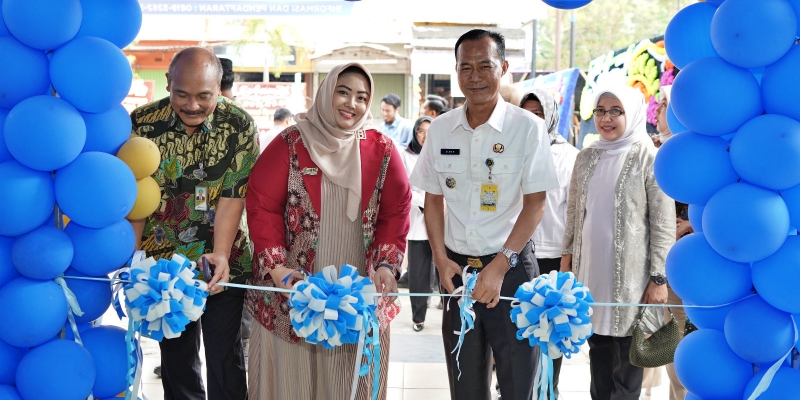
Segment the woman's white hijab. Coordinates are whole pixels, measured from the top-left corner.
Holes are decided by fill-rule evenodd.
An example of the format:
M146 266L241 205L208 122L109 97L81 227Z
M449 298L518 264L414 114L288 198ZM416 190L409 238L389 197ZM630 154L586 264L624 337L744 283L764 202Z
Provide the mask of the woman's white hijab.
M646 131L646 107L643 94L638 90L626 85L621 85L603 89L596 92L594 103L594 108L597 108L600 99L606 97L615 97L621 101L626 121L626 126L623 135L617 139L612 141L604 140L601 135L599 140L592 143L589 148L608 150L614 150L626 148L637 142L641 141L648 143L652 146L652 141Z

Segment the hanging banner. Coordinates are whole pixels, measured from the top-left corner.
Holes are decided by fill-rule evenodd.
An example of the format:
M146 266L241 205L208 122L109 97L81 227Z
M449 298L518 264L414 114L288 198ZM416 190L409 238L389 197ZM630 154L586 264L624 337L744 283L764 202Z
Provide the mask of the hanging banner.
M235 101L241 105L255 120L260 132L269 131L273 124L273 115L278 108L285 107L295 113L306 111L306 83L258 82L234 82L233 91L236 96Z
M144 14L195 15L225 15L248 16L264 16L268 15L301 16L317 15L322 16L346 16L351 14L352 8L351 2L341 0L315 1L270 1L248 0L216 0L212 1L204 0L138 0Z

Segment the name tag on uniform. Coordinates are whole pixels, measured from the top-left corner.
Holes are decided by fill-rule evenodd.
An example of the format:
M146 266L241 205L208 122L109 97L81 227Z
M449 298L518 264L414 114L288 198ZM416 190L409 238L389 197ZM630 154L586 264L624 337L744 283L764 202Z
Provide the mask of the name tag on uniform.
M485 183L481 185L481 195L480 199L481 211L496 212L497 210L498 192L498 188L497 184L491 183Z
M208 187L200 185L195 187L195 205L194 209L197 211L208 211Z
M441 151L441 155L460 155L460 149L448 149L442 148Z

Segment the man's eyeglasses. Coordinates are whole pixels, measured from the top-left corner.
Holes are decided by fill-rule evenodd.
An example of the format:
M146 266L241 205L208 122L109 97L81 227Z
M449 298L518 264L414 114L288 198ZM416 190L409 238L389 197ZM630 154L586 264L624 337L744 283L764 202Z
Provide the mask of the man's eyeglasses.
M594 115L600 117L607 115L607 114L612 117L619 117L619 116L624 114L624 111L617 109L606 110L602 109L594 109L593 112Z

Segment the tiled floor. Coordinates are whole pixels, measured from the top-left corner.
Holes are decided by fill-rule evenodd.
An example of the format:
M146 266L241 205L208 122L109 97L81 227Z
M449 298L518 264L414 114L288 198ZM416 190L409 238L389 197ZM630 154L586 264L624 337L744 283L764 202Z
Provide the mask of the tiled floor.
M392 344L390 360L387 400L450 400L443 350L440 343L433 338L441 336L441 311L435 308L438 299L432 299L423 331L418 333L411 330L411 315L409 297L400 297L404 309L392 324L392 338L399 338ZM559 387L561 400L590 400L588 348L584 348L582 352L563 362ZM160 379L153 374L153 368L159 364L159 352L158 343L149 339L142 339L142 346L144 355L143 374L144 393L149 400L163 400L163 391ZM662 384L654 389L650 400L668 400L668 378L666 373L662 371ZM104 316L104 323L125 327L126 322L121 322L112 310ZM442 362L415 362L414 357Z

